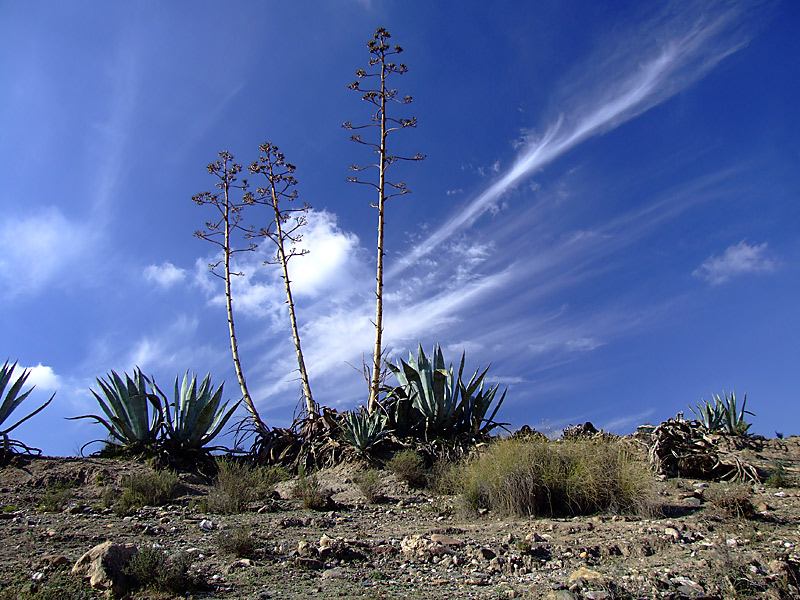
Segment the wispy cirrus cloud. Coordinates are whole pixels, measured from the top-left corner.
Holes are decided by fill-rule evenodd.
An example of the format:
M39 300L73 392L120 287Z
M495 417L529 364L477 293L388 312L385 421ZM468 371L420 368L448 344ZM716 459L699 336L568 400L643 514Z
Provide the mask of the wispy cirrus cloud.
M606 133L663 102L704 76L721 61L744 46L749 38L742 26L752 3L717 3L681 6L679 11L670 6L647 22L636 24L636 34L614 42L616 50L584 66L579 76L568 82L554 98L564 102L563 107L553 121L539 133L528 131L513 166L501 173L498 178L457 214L415 247L389 270L389 276L395 276L413 264L455 233L469 226L486 211L495 210L499 199L537 171L589 138Z
M693 272L694 276L702 279L713 285L718 285L726 282L733 278L744 274L773 272L776 267L776 261L769 257L767 243L750 245L745 240L735 245L729 246L721 256L711 256L697 269Z

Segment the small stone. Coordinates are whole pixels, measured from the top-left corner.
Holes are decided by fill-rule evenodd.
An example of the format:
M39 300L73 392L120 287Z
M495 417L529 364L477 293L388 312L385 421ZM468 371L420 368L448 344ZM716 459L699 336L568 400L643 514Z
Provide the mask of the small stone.
M610 600L612 597L610 593L606 591L602 590L587 590L583 592L583 597L587 600Z
M328 535L323 534L320 539L319 544L319 548L320 552L329 549L333 547L335 543L334 539L330 538Z
M434 533L430 537L431 541L447 546L462 546L464 543L456 539L447 535Z
M310 557L317 554L316 549L314 549L308 541L304 540L299 540L297 547L297 551L300 557Z
M486 560L490 560L495 558L497 556L495 552L489 548L485 547L481 547L479 550L481 557Z
M739 543L737 539L733 538L726 539L726 543L728 547L735 548L739 546Z
M580 579L588 586L605 586L608 582L607 578L598 572L584 567L581 567L570 575L568 579L568 584L571 585L577 583Z
M770 510L770 509L769 505L765 502L763 501L759 501L755 506L755 511L760 513L764 513Z
M323 563L313 558L297 557L294 562L295 566L311 570L318 570L323 568Z
M690 507L694 508L699 507L702 505L702 500L699 498L695 497L691 497L684 500L684 504L686 507Z
M61 555L47 555L42 558L41 561L44 565L51 567L55 567L64 566L70 564L70 559L65 556Z
M247 568L253 566L253 562L247 558L242 559L238 560L230 565L227 570L229 572L236 569L241 568Z
M199 525L198 525L201 530L206 531L210 531L214 529L214 523L208 519L204 519L200 521Z
M682 538L681 534L678 530L673 527L667 527L664 531L665 535L671 538L675 542L680 542Z
M551 591L545 596L544 600L578 600L578 597L573 593L567 590L554 590L556 591Z
M322 572L321 577L323 579L344 579L348 576L346 570L340 567L335 567L337 568L328 569Z

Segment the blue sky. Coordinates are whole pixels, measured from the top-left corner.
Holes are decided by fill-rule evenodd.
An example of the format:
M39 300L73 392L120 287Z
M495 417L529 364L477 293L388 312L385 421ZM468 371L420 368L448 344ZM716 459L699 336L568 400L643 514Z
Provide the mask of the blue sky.
M468 370L491 363L490 376L509 388L502 420L553 429L584 420L622 434L645 422L659 422L724 389L747 395L756 433L799 433L800 349L800 119L800 5L789 1L640 3L579 1L509 2L334 0L323 2L197 2L34 2L7 0L0 3L0 203L0 334L7 357L32 370L36 390L17 416L59 390L52 405L13 433L48 454L69 455L104 431L89 422L62 419L99 410L88 390L111 369L130 372L138 365L164 388L187 369L224 381L227 398L237 397L220 282L207 272L215 248L192 236L212 215L190 198L214 185L204 167L223 149L250 165L264 140L277 144L296 168L300 198L313 206L303 244L310 252L290 264L312 390L320 403L343 410L366 402L366 384L352 365L372 351L376 222L371 188L345 183L349 165L371 158L340 126L369 120L368 105L345 87L368 61L366 43L379 25L388 28L410 70L393 84L415 101L395 114L418 117L419 126L390 137L392 152L428 155L424 162L391 167L414 193L388 201L385 335L396 356L440 342L454 363L465 348ZM244 370L262 416L271 426L289 424L300 394L278 268L261 265L273 252L267 247L242 258L234 298ZM257 227L269 218L254 211L248 216Z

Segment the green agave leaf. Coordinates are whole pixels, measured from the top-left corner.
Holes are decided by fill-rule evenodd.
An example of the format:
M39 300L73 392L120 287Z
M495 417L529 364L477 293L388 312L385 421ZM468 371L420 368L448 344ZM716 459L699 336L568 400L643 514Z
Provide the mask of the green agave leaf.
M0 408L0 426L10 415L28 396L33 391L33 387L22 395L18 395L31 372L27 369L22 372L6 395ZM17 364L16 360L12 365L9 365L7 360L0 370L0 394L1 396Z

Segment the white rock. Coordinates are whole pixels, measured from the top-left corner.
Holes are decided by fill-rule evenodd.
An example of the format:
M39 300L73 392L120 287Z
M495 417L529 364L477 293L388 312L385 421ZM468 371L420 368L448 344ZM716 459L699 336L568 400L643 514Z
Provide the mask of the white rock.
M210 531L214 529L214 523L211 521L207 519L202 519L199 524L199 528L204 531Z

